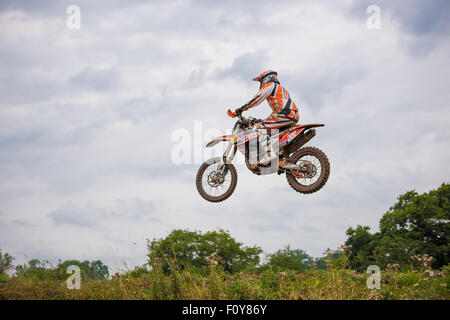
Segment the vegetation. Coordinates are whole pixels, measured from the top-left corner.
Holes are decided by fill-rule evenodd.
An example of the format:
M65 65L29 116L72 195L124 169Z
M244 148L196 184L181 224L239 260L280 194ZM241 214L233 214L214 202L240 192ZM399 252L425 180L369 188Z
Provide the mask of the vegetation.
M288 244L284 249L276 251L275 253L268 255L268 261L267 265L281 270L291 270L299 272L306 270L310 267L310 262L312 259L305 251L298 249L293 251Z
M108 267L99 260L90 262L91 261L85 261L81 262L77 260L68 260L63 262L59 262L56 267L52 267L48 261L41 261L37 259L32 259L25 264L16 266L15 270L16 270L15 278L24 279L47 280L66 280L69 275L67 273L67 268L71 265L76 265L80 268L82 280L100 280L107 279L109 275Z
M440 271L424 268L400 273L395 266L387 268L381 275L381 290L369 290L366 285L368 275L350 269L345 265L349 258L344 255L330 263L327 270L312 268L299 273L292 271L276 271L268 269L259 274L244 272L233 274L224 271L223 264L216 255L211 256L203 274L170 263L170 272L163 271L163 263L155 263L152 268L141 267L122 275L116 275L108 280L87 280L82 282L80 290L68 290L64 281L14 278L0 283L0 299L196 299L450 299L450 270L448 266Z
M225 271L232 273L240 272L246 268L256 266L260 260L259 256L262 252L262 249L258 247L245 247L230 236L228 232L223 230L211 231L204 234L186 230L174 230L165 239L155 239L148 244L149 253L148 255L150 264L158 263L162 260L164 272L168 272L170 267L169 261L176 261L178 266L182 268L188 267L199 269L206 267L207 263L207 257L214 253L220 257Z
M0 281L9 279L8 278L7 272L13 267L12 265L12 261L15 259L7 253L3 254L2 253L1 249L0 252Z
M327 249L323 257L313 258L301 249L291 249L290 245L265 256L265 263L260 262L261 248L245 246L231 237L227 231L221 230L204 233L186 230L174 230L167 237L148 241L148 263L124 273L109 276L108 268L100 261L79 261L75 260L60 262L54 267L47 262L34 259L23 265L15 266L15 273L11 275L13 257L0 251L0 300L5 299L446 299L450 299L450 266L448 257L450 228L450 185L442 184L438 189L419 195L414 190L401 195L396 203L382 216L379 233L370 233L369 227L363 225L347 229L347 242L336 250ZM74 264L78 265L82 273L81 290L69 290L66 285L67 267ZM366 272L368 265L376 265L381 268L380 289L368 289L368 284L372 275Z
M450 263L450 184L443 184L437 189L420 195L414 191L410 191L398 197L398 201L383 216L380 221L380 231L371 235L369 226L358 226L347 230L348 237L346 244L351 248L352 252L350 259L351 267L360 271L366 270L369 265L375 264L385 269L388 264L398 264L404 269L410 268L412 263L410 259L411 255L424 254L430 255L435 259L433 267L440 268Z

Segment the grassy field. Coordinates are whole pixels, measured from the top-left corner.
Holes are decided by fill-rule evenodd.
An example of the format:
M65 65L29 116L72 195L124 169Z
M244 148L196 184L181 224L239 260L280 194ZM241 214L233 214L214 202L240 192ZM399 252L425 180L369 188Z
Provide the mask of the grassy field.
M425 270L412 270L408 272L400 272L394 269L381 272L381 289L368 289L366 283L368 276L349 269L307 270L299 274L291 272L278 272L267 270L260 274L241 273L236 275L224 273L218 265L211 265L203 270L203 274L187 270L174 270L165 274L160 267L149 271L143 268L134 270L123 275L117 275L107 280L87 280L81 282L81 289L68 290L65 281L51 280L23 279L18 278L0 281L0 299L43 299L47 300L58 299L200 299L298 299L302 300L313 299L379 299L394 300L401 299L429 299L448 300L450 296L450 275L447 271Z

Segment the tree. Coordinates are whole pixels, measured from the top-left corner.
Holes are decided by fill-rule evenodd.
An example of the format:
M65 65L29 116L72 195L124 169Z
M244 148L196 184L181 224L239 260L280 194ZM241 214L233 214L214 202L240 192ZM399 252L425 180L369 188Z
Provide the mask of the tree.
M69 275L67 273L67 268L71 265L76 265L80 267L81 275L82 279L103 280L109 277L108 267L99 260L95 261L89 261L67 260L63 262L60 261L56 267L54 267L47 261L41 261L37 259L33 259L22 265L16 266L17 276L24 278L36 278L40 280L66 280Z
M48 261L41 261L38 259L30 259L26 264L16 266L16 277L24 278L28 279L33 278L41 280L61 280L58 276L58 272L52 267Z
M420 195L414 191L410 191L398 197L398 202L386 212L380 221L380 232L382 241L380 250L385 250L389 255L396 254L401 257L405 255L405 251L408 256L412 254L423 254L427 253L435 258L435 267L440 267L449 263L450 243L450 184L443 183L438 189ZM397 246L393 249L388 245L384 245L391 241L402 245Z
M383 267L390 263L395 263L405 266L411 264L410 257L415 254L428 254L436 259L433 267L438 268L449 264L450 244L450 184L443 183L440 187L427 193L419 194L413 190L399 196L397 201L383 216L380 220L380 232L373 234L368 233L369 227L358 226L356 229L350 228L346 231L348 237L346 244L350 246L353 252L350 258L352 267L361 270L373 263Z
M398 235L393 235L389 236L383 236L377 241L376 247L373 251L373 259L375 262L374 264L384 268L388 264L398 264L404 268L411 265L411 255L419 252L414 252L411 248L409 243L405 237Z
M310 259L312 259L305 251L298 249L292 250L288 244L282 249L278 250L274 253L268 255L268 260L267 264L268 266L277 268L281 270L292 270L300 272L308 268Z
M88 260L82 262L77 260L68 260L59 263L57 267L58 272L62 278L68 278L66 273L67 269L70 265L76 265L80 267L81 274L83 279L99 280L103 280L109 278L109 273L108 266L104 265L102 261L98 260L94 261L86 261Z
M179 268L192 267L200 268L208 264L207 258L215 252L220 259L225 271L232 273L239 272L249 267L256 266L260 260L259 256L262 252L261 248L257 247L248 247L232 238L228 232L221 229L204 233L178 229L171 232L166 238L154 239L148 242L149 255L148 255L150 264L161 263L165 272L169 271L171 263L176 263Z
M346 233L348 237L345 243L346 247L347 245L351 251L349 259L350 264L351 268L355 269L361 272L365 271L369 265L374 264L375 260L373 256L375 247L377 243L378 238L378 234L371 234L369 231L370 227L366 226L362 226L358 225L356 229L349 228Z
M3 254L2 253L0 249L0 279L7 278L7 273L11 268L12 270L12 261L15 259L7 253Z
M316 268L320 270L327 270L328 268L328 262L327 257L318 257L320 258L316 258L313 260L315 267ZM310 266L309 266L310 268L312 267Z

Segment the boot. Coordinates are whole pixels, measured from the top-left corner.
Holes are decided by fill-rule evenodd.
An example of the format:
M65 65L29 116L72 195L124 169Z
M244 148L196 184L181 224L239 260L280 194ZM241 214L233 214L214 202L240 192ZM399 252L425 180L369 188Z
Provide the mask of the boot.
M257 165L264 165L269 163L278 157L278 152L275 152L272 147L271 143L269 141L267 148L266 154L264 158L257 162Z

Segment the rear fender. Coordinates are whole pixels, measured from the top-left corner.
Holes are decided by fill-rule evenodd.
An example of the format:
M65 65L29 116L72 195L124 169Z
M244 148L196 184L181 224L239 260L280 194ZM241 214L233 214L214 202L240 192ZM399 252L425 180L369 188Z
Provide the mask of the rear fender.
M292 127L289 131L281 133L280 137L279 138L279 146L282 146L287 144L294 140L300 133L304 132L309 129L316 127L321 127L326 126L323 124L302 124L304 125L300 125Z
M311 128L318 127L322 127L326 125L324 124L302 124L304 125L299 125L292 128L291 131L296 129L303 128L306 130Z

